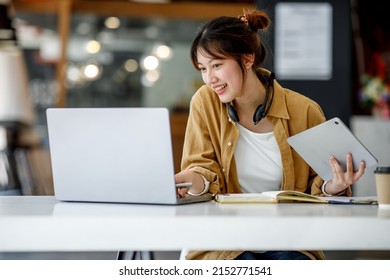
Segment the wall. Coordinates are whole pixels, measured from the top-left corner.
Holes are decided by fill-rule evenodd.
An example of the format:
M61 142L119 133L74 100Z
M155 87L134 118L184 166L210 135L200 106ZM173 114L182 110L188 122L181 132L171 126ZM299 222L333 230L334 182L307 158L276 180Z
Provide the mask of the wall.
M356 196L376 196L374 171L377 166L390 166L390 122L387 120L378 119L367 116L354 116L351 120L351 127L354 134L378 160L378 165L366 169L365 173L361 179L353 185L353 194Z
M275 17L275 5L278 3L330 3L333 9L333 20L332 24L333 28L332 42L332 77L328 80L311 80L302 78L298 80L288 80L278 79L278 73L275 73L278 80L282 86L299 92L317 101L323 109L328 119L336 116L340 118L348 125L352 113L351 90L351 69L352 57L351 37L350 4L349 0L327 1L306 1L308 0L293 1L257 0L257 7L260 9L266 9L271 17L272 23L271 28L267 37L267 43L275 54ZM274 64L271 60L269 68L274 72Z

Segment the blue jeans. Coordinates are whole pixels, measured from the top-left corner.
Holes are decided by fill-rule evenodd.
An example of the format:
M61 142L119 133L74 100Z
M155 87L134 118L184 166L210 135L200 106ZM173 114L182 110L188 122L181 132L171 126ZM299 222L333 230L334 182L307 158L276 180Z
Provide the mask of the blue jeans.
M238 260L310 260L310 258L302 253L297 251L267 251L262 253L258 253L247 251L245 251L235 259Z

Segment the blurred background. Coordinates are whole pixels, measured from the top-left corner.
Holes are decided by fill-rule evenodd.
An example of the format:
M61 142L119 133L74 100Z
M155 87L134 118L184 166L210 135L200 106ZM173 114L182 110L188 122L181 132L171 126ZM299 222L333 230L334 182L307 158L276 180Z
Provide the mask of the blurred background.
M233 1L106 0L0 0L0 195L53 195L53 190L45 114L47 107L165 107L170 108L175 169L179 171L181 152L190 99L202 82L200 74L194 70L189 57L189 48L196 31L206 20L223 15L237 16L245 9L258 8L267 10L272 20L270 32L261 36L269 49L269 58L265 66L276 73L277 80L284 86L302 93L314 99L323 107L327 118L338 116L349 125L355 134L379 160L382 165L390 165L390 125L389 98L390 28L387 13L390 4L363 0L313 1L239 0ZM368 170L367 175L354 187L354 196L375 195L372 170ZM293 65L298 65L303 74L298 77L288 74L298 69L284 68L293 56ZM304 75L313 63L321 66L317 76ZM302 54L302 50L312 45L318 47ZM318 17L308 16L307 10L312 14L319 13ZM324 47L315 45L317 37Z

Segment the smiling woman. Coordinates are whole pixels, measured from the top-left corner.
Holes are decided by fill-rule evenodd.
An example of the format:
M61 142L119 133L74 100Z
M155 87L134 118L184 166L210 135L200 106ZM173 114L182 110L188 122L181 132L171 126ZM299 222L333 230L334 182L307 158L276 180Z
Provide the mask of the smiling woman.
M237 17L221 16L206 22L197 32L191 46L190 54L194 67L199 70L205 85L201 86L191 98L189 114L183 150L181 171L175 175L176 183L193 182L189 192L193 195L228 193L261 193L265 191L276 191L291 190L316 196L333 195L351 195L350 185L357 181L364 173L365 163L361 161L358 170L353 170L352 156L348 154L345 167L332 157L328 160L333 177L329 181L325 181L288 145L287 138L322 123L326 120L321 107L314 101L279 84L272 73L263 67L267 52L261 35L270 25L268 14L262 10L245 11ZM188 259L310 259L321 259L325 257L321 251L242 251L233 249L229 251L193 251L188 253ZM186 196L184 192L177 192L181 196Z

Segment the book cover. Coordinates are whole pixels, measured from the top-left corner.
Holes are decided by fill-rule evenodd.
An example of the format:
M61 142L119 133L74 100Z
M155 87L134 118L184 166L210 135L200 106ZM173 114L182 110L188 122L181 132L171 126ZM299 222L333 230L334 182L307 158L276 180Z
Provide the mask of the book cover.
M324 199L320 197L313 196L308 194L296 191L290 190L285 191L270 191L259 193L240 193L222 194L218 194L215 196L215 200L220 203L273 203L292 202L296 202L300 201L302 202L325 203L329 203L329 200Z

